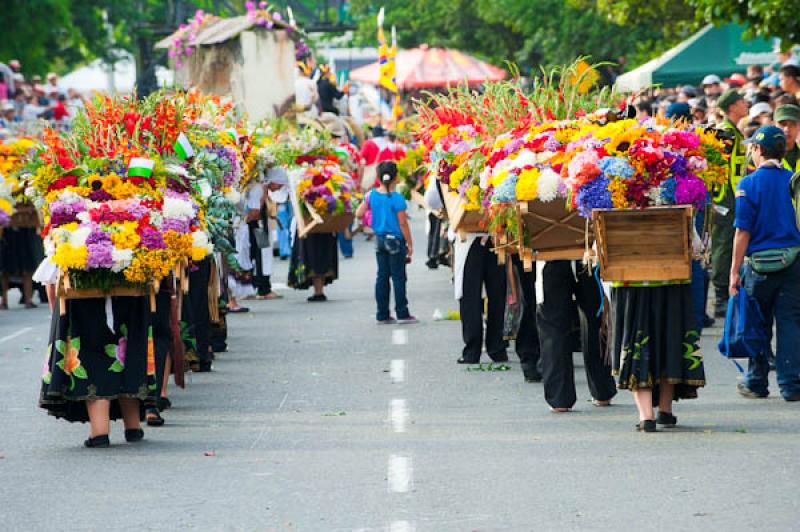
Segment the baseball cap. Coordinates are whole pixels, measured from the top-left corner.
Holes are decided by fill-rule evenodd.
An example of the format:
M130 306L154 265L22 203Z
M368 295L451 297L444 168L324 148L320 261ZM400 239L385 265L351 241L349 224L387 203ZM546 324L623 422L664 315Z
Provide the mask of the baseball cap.
M728 77L725 81L729 84L735 86L742 86L747 82L747 78L743 74L739 73L735 73Z
M704 86L716 84L720 84L721 80L719 76L713 74L709 74L704 77L702 81L702 85Z
M792 104L785 104L776 108L774 114L774 120L778 123L785 121L792 121L800 123L800 107Z
M772 114L773 111L770 105L766 102L758 102L751 107L749 111L749 118L754 119L760 115L765 113Z
M673 102L668 107L665 114L667 118L672 119L691 118L691 109L688 103L682 102Z
M686 86L681 87L680 91L688 96L692 97L696 95L697 93L695 87L688 85L684 85Z
M757 144L765 148L774 148L783 142L784 146L786 142L786 137L781 128L773 125L759 127L749 139L745 140L745 144Z
M719 97L718 102L718 107L724 111L727 111L728 107L745 98L737 91L733 89L728 89Z

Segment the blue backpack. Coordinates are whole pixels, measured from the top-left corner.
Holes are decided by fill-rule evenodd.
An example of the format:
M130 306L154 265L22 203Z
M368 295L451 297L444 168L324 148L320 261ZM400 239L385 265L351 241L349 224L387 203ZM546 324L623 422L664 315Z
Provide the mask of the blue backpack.
M754 358L768 347L769 338L767 333L765 320L756 300L748 294L744 288L740 287L737 295L729 298L723 335L718 345L718 349L722 355L730 359L743 358ZM739 370L744 371L737 362L733 360Z

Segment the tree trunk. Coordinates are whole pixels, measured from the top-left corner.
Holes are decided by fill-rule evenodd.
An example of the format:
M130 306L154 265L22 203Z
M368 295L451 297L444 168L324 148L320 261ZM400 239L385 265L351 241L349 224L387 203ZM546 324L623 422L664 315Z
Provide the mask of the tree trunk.
M156 75L156 60L153 48L154 44L150 36L140 35L137 39L138 52L136 60L137 88L137 93L139 97L145 97L158 89L158 83Z

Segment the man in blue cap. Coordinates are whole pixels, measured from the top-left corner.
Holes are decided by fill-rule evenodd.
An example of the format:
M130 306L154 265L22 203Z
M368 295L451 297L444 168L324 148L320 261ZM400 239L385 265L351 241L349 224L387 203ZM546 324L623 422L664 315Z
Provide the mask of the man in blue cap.
M789 186L793 173L781 166L788 142L782 129L769 125L760 127L746 142L757 170L741 180L736 189L735 233L729 292L732 297L742 288L756 300L764 318L765 336L771 337L773 319L777 330L776 373L782 397L788 401L800 401L800 352L797 348L800 337L800 261L796 259L800 251L800 231L797 226ZM769 347L767 344L758 356L750 360L748 372L743 383L738 384L738 392L749 399L768 397Z

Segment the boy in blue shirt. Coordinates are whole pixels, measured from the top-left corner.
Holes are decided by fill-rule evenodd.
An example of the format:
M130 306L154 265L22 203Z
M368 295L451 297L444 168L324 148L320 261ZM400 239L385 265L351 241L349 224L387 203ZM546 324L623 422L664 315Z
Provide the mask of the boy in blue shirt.
M800 351L797 346L800 341L800 261L796 260L785 268L771 273L757 273L752 266L752 255L762 251L800 249L800 238L789 186L793 172L784 169L781 164L786 148L786 138L782 130L775 126L762 126L746 141L751 147L751 154L757 170L741 180L737 188L733 259L730 275L729 295L736 295L742 286L759 304L770 338L773 318L776 322L777 334L776 365L777 379L783 398L788 401L800 401ZM749 398L764 398L768 396L768 380L769 366L766 348L758 357L750 360L749 369L744 382L738 385L739 394Z
M356 212L357 217L362 218L368 209L371 209L372 219L371 225L376 237L376 245L377 275L375 289L377 308L376 318L379 324L388 324L397 323L404 324L417 323L416 318L409 313L406 292L406 264L412 260L413 244L408 223L406 202L402 195L394 190L397 176L397 165L392 161L384 161L377 166L377 176L381 183L379 187L370 191L365 200ZM392 317L389 310L390 288L390 279L394 288L397 319Z

